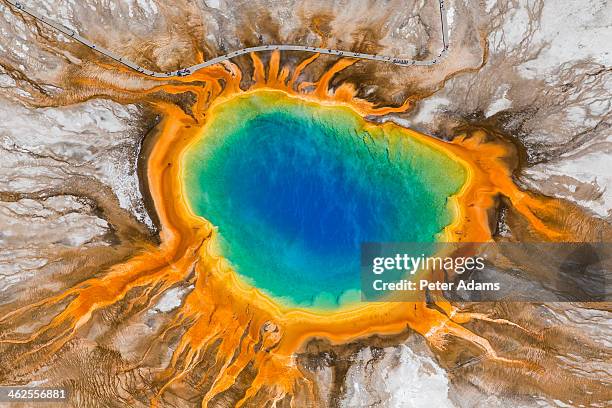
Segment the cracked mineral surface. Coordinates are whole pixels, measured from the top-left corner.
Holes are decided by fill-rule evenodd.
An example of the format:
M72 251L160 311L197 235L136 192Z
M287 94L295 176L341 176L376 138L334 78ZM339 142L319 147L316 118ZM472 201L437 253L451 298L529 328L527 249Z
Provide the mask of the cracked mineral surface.
M204 133L223 103L271 89L321 109L334 105L349 109L372 129L402 129L459 153L482 187L468 204L456 204L465 219L453 232L494 242L554 241L608 243L612 240L612 134L610 130L612 78L612 3L602 0L293 1L25 0L19 3L148 70L168 73L249 47L264 45L299 45L436 63L410 66L294 50L270 50L237 56L185 76L158 79L139 73L70 38L6 1L0 2L0 386L69 389L67 399L48 404L79 407L510 407L606 407L612 402L612 317L609 299L609 269L601 285L608 296L597 302L471 302L451 301L429 294L420 302L397 303L380 313L366 310L327 315L319 310L283 309L282 303L241 281L223 258L217 236L221 228L185 209L181 178L183 150ZM510 275L543 267L521 263L495 265ZM31 401L16 402L0 394L0 405L30 406ZM318 223L303 219L301 233ZM291 286L293 277L282 275L283 284Z

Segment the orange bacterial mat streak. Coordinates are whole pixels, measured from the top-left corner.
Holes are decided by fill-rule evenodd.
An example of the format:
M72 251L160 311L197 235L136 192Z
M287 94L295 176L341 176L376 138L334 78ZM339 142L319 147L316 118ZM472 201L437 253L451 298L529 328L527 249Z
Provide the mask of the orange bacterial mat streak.
M162 333L175 332L181 336L169 364L159 376L159 387L151 405L163 406L164 394L192 374L208 354L215 358L197 383L202 387L202 406L207 406L217 396L237 384L239 375L249 372L252 379L239 405L265 392L271 402L290 397L293 406L310 406L314 397L314 390L296 366L294 355L310 337L320 336L339 343L369 335L398 333L409 328L426 337L434 346L443 347L445 335L459 336L480 347L487 357L507 361L497 356L487 340L472 333L460 325L474 318L488 320L487 316L476 314L462 314L442 299L438 310L426 307L425 301L406 304L397 302L360 304L326 312L283 308L256 289L244 284L218 252L216 231L208 221L194 215L186 202L181 175L181 160L187 146L199 137L212 107L236 96L261 88L274 89L293 97L324 104L343 105L356 111L362 116L383 114L409 109L407 101L397 108L377 107L370 102L356 98L354 85L343 84L333 92L328 87L334 75L352 65L356 60L340 59L314 85L314 90L307 92L298 83L300 75L318 56L313 56L301 62L289 77L290 67L280 68L280 55L275 51L270 60L267 78L263 62L253 53L254 83L248 91L240 88L242 73L235 64L225 63L201 70L188 77L162 81L154 88L172 94L191 91L198 97L190 115L169 102L157 101L152 106L164 116L158 128L158 136L147 162L148 185L160 223L161 247L144 251L133 259L112 268L100 278L90 279L58 296L14 312L0 320L13 320L30 310L45 307L57 301L70 299L66 308L49 323L25 340L5 339L0 341L35 341L37 337L63 336L41 346L56 350L73 336L99 310L125 299L128 293L138 288L153 288L156 295L194 275L195 287L184 299L174 318ZM464 165L468 172L468 180L460 192L450 199L456 221L445 229L446 241L482 242L492 240L487 211L493 207L497 195L505 195L534 228L553 239L562 233L547 228L532 212L545 204L515 186L503 159L507 153L501 145L485 141L484 134L457 138L450 144L387 122L383 125L388 131L402 132L445 152Z

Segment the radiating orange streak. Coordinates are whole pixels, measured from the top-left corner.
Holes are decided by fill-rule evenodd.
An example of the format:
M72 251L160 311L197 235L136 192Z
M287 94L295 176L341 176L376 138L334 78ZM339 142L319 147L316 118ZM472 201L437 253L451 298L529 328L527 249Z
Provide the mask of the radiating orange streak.
M255 82L254 86L264 86L266 82L265 79L265 70L263 64L261 60L257 55L258 54L251 52L250 56L252 60L254 68L253 77L253 81Z
M269 63L268 73L268 77L266 83L268 85L272 87L276 87L278 79L279 68L280 62L280 50L274 50L271 55Z
M300 75L305 68L315 60L321 55L317 53L306 59L301 62L294 70L288 85L289 89L293 89Z
M407 100L399 106L395 107L389 106L374 108L370 102L355 98L356 90L353 84L349 83L345 83L336 88L333 99L340 102L350 103L358 109L356 110L367 111L369 115L382 115L399 112L406 112L411 106L411 102Z
M317 84L317 86L313 94L313 95L322 99L327 99L328 95L329 88L329 84L334 75L354 64L358 60L354 59L350 59L344 58L339 60L326 72L322 75Z
M287 87L286 82L289 75L290 71L289 67L284 66L286 67L283 67L279 75L276 83L279 88L283 89L287 89Z
M468 138L464 136L455 138L452 143L464 148L478 166L478 172L471 175L477 179L472 185L477 186L489 186L478 188L474 187L470 199L477 203L480 208L491 208L496 194L501 194L507 197L518 212L525 217L536 231L554 241L567 240L571 238L568 234L547 226L533 213L532 209L546 211L547 203L518 188L513 181L511 172L502 161L507 153L501 145L485 142L487 135L483 132L476 132ZM486 213L482 211L470 211L470 216L482 222Z
M241 92L240 84L242 77L242 71L234 64L228 61L221 63L228 69L230 73L230 77L226 81L224 88L224 93L229 94L235 94Z
M410 100L406 99L402 104L396 107L388 107L370 108L369 114L377 116L378 115L385 115L391 113L395 113L408 111L412 105Z

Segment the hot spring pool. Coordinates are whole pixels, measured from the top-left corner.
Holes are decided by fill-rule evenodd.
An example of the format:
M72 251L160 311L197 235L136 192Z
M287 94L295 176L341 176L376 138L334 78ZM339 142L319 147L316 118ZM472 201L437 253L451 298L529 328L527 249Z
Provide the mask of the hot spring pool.
M184 190L192 211L218 227L221 251L243 279L285 306L328 309L359 300L359 278L360 246L361 242L431 242L437 240L444 227L453 221L453 212L447 200L460 189L467 177L465 168L445 153L417 139L398 126L385 126L368 123L349 107L322 105L290 96L278 91L259 90L235 97L216 106L211 112L199 138L187 148L183 161Z

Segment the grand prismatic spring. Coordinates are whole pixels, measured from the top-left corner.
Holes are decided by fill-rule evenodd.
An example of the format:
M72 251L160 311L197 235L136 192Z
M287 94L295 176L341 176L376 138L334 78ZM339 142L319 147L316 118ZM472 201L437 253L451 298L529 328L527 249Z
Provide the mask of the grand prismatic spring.
M359 302L359 251L361 242L376 241L431 242L452 222L455 210L448 202L449 197L458 192L466 180L466 172L462 165L443 152L394 127L369 125L350 108L318 105L313 102L306 102L281 92L255 91L235 98L215 107L199 138L185 154L185 193L194 212L218 227L222 253L242 276L247 277L254 287L264 290L276 299L283 298L291 305L333 307L351 300Z
M31 345L16 358L16 364L58 351L98 311L123 299L134 307L184 281L194 285L162 336L178 336L168 366L157 374L153 405L162 406L165 394L179 388L197 369L204 392L203 407L238 383L246 383L236 405L290 401L297 407L311 406L316 395L311 382L295 365L295 355L311 337L319 337L338 344L373 334L394 334L410 328L424 336L433 347L442 347L447 336L458 336L481 350L486 357L519 368L527 364L498 356L488 341L462 326L472 320L487 320L498 325L514 325L479 313L462 313L434 293L435 307L427 307L424 300L409 305L389 302L359 303L357 270L360 241L448 241L485 242L491 240L490 212L498 195L504 197L543 240L562 240L568 236L559 226L541 221L555 211L558 202L524 193L513 183L507 159L508 146L487 136L483 131L457 137L448 143L388 122L381 124L368 119L410 109L409 101L398 107L379 107L356 97L354 87L347 82L331 89L330 80L355 61L340 59L314 83L300 82L300 75L318 56L304 60L294 68L280 66L280 53L273 52L267 66L254 54L252 86L241 89L242 71L231 63L215 65L185 78L155 81L155 85L137 92L121 89L120 81L99 75L94 88L89 78L74 78L76 84L89 92L105 92L119 101L147 101L161 116L146 163L146 181L161 226L159 247L144 246L139 254L62 293L18 309L0 318L4 325L61 305L50 321L42 322L33 335L4 338L3 343ZM196 98L189 111L157 95L161 92L171 95L191 92ZM85 91L68 96L75 99L88 97ZM158 346L151 344L142 360Z

